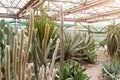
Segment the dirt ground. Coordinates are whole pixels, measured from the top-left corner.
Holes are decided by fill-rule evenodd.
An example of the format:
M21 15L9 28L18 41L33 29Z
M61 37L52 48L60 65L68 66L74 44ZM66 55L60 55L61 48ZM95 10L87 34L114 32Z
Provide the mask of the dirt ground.
M90 64L86 65L87 70L86 71L85 73L90 77L92 78L89 80L101 80L99 79L101 75L101 69L102 69L100 64L102 64L100 63L108 60L107 53L103 50L98 50L97 52L96 50L97 56L98 54L97 61L95 64Z

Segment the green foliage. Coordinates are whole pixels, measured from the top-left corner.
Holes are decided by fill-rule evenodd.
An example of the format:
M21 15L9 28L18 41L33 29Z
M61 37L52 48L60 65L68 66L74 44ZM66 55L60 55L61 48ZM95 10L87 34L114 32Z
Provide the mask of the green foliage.
M1 50L1 54L0 54L3 59L4 54L5 42L4 43L5 39L5 36L3 28L5 27L5 22L6 21L2 20L0 22L0 44Z
M102 68L103 78L107 79L107 80L118 80L119 79L119 74L120 74L120 64L118 62L115 62L116 63L111 64L107 62L107 63L103 63L103 67L106 68L104 69ZM105 71L105 69L107 70ZM109 74L109 73L111 73ZM110 74L112 74L110 75ZM112 75L112 76L111 76Z
M46 61L48 57L51 50L54 49L56 40L57 40L58 36L57 32L58 30L59 29L55 29L55 21L48 18L47 13L46 13L44 8L42 7L38 8L36 11L37 15L35 16L34 23L35 35L36 41L38 45L37 47L39 55L40 61L41 61L41 65L44 64L46 64ZM41 12L41 15L37 14L40 12Z
M95 42L93 36L88 33L84 34L86 35L83 35L84 40L85 39L83 43L82 42L81 47L84 47L81 51L82 56L83 54L82 58L83 56L83 61L88 61L86 62L94 63L97 57L95 50L96 44L95 46Z
M117 60L119 60L120 54L120 34L119 36L120 32L120 24L110 24L112 25L108 25L107 30L107 35L106 39L107 49L109 55L111 59L109 59L113 62Z
M65 32L64 37L64 44L65 42L64 48L65 56L65 60L71 59L72 57L76 55L77 52L81 49L80 46L83 42L84 40L80 38L82 37L78 34L74 34L76 35L69 33L71 32Z
M95 60L97 56L96 57L95 51L95 47L94 38L90 35L87 34L89 33L83 34L72 34L69 32L65 32L64 37L64 42L65 40L64 44L65 43L64 49L65 53L65 60L73 59L74 60L78 62L88 62L93 63Z
M62 80L89 80L90 78L84 73L86 69L82 69L79 64L75 65L70 65L66 64L64 67L62 75ZM55 79L57 80L59 78ZM59 74L58 73L58 75L59 75Z
M30 60L32 57L34 64L35 76L38 80L38 74L39 66L40 68L43 64L44 65L46 66L48 57L50 57L51 60L55 46L56 43L55 43L58 38L58 32L57 34L58 29L55 29L55 25L56 23L55 21L48 18L45 8L44 9L43 5L39 5L41 6L35 9L34 22L34 28L32 42L31 51L31 55L29 57ZM28 33L25 34L28 35ZM27 29L28 31L28 26Z

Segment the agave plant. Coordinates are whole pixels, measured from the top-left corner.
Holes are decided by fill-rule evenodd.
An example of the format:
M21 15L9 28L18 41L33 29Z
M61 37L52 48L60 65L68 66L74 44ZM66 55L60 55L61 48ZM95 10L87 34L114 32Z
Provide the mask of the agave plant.
M75 34L72 35L70 32L65 32L64 36L65 42L63 43L65 43L64 47L66 48L64 48L65 54L65 60L72 59L72 56L73 58L76 54L74 53L76 53L81 49L83 48L80 48L80 46L84 41L84 39L81 39L80 35L78 34L73 35Z
M104 63L100 66L102 66L102 73L103 77L102 75L103 79L108 80L119 80L120 69L120 65L119 62L116 62L112 64L107 62L105 63Z
M80 53L82 54L83 61L87 62L94 63L97 57L95 50L96 47L95 42L93 36L88 33L87 33L83 35L84 41L80 46L84 48L81 50L80 49Z
M83 34L71 34L70 32L66 31L65 30L64 37L64 41L65 45L64 46L65 56L65 60L70 60L71 59L81 63L83 61L84 62L88 61L86 62L90 62L93 63L95 60L97 56L96 57L95 50L95 45L93 37L90 35L87 34L89 33Z
M74 65L66 64L65 63L63 71L62 75L63 73L62 80L88 80L91 78L86 75L88 74L85 74L85 70L87 69L82 69L80 65L78 64ZM56 80L60 79L59 78L59 72L57 77L56 75Z

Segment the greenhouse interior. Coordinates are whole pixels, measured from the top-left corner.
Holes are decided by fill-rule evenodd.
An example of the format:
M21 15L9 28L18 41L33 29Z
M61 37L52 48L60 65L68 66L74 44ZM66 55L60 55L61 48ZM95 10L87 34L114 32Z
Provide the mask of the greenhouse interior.
M120 22L120 0L0 0L0 80L120 80Z

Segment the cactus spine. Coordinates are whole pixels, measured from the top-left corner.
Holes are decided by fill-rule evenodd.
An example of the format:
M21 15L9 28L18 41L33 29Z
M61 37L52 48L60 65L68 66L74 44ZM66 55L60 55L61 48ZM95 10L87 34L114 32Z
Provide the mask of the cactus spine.
M7 44L6 49L6 80L10 80L10 48Z

